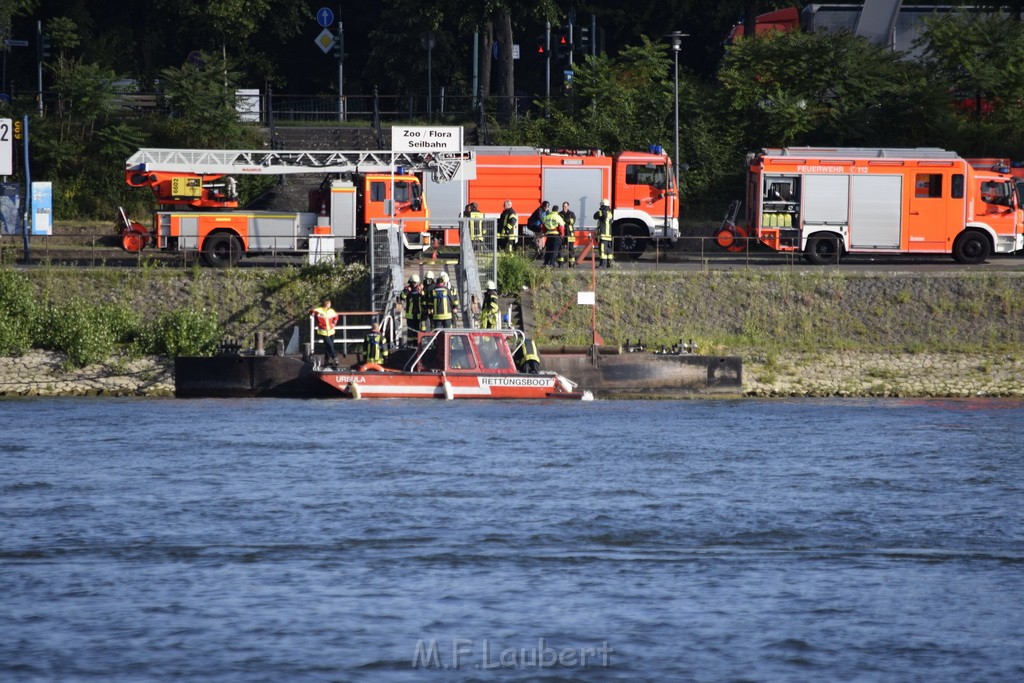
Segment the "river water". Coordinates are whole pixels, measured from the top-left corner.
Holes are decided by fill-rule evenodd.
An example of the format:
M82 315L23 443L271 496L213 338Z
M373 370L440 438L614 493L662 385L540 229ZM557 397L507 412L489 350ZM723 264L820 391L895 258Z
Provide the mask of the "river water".
M548 403L74 399L0 401L0 680L375 681L496 680L733 681L1018 681L1024 679L1024 448L1020 434L1024 404L1017 401L810 400Z

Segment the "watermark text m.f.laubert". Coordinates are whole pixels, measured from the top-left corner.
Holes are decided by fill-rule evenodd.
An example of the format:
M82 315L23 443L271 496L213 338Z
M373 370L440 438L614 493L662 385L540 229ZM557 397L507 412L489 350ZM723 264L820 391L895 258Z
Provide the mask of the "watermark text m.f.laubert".
M543 636L535 644L527 647L504 646L485 638L480 640L453 638L450 643L450 649L446 648L447 642L434 639L416 641L411 664L412 668L458 670L467 668L480 669L525 669L610 667L613 649L605 640L598 646L552 647Z

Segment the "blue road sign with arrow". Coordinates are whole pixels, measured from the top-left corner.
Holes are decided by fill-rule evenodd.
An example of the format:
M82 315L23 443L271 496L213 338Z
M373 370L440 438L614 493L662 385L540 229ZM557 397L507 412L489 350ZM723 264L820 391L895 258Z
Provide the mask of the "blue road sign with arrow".
M330 27L334 21L334 13L329 7L321 7L317 12L317 20L319 25L325 28Z

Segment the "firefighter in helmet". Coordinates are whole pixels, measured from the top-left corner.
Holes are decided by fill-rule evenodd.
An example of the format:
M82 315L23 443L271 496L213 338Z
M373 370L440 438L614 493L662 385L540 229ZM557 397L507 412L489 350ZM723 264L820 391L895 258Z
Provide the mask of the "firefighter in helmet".
M499 329L499 324L500 306L496 289L496 283L492 280L488 280L487 282L480 314L479 325L481 329Z
M598 254L600 262L597 267L602 267L611 268L613 260L613 240L611 231L612 213L609 200L605 197L601 202L599 209L594 215L594 218L597 222Z
M445 328L452 328L453 320L458 313L459 301L457 292L449 281L449 275L442 271L433 289L431 298L432 302L432 321L434 329Z

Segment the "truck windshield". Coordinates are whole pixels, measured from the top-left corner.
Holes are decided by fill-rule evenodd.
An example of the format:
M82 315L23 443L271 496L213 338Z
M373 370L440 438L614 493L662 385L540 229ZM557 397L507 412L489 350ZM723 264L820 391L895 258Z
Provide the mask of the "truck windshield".
M1007 181L983 181L981 184L981 193L982 199L985 203L1005 206L1009 206L1011 202L1011 198L1014 192L1014 183Z
M399 203L408 203L411 199L410 184L406 181L396 181L394 187L395 197L395 201Z

